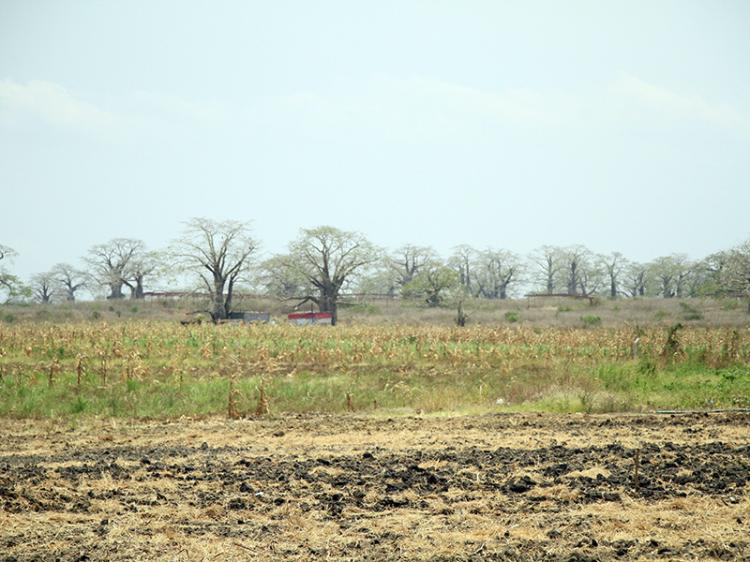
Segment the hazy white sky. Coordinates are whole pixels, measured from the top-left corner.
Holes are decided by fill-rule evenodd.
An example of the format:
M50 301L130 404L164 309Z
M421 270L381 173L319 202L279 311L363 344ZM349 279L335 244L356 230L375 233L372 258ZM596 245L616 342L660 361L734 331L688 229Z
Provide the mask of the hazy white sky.
M457 243L527 252L540 245L581 243L601 252L616 250L640 260L678 251L697 257L750 238L750 1L503 2L496 0L337 2L52 1L0 0L0 242L19 251L14 270L25 277L62 261L76 262L91 245L116 237L141 238L154 250L170 242L189 216L251 220L266 254L283 250L300 228L325 224L363 232L379 245L426 244L446 253Z

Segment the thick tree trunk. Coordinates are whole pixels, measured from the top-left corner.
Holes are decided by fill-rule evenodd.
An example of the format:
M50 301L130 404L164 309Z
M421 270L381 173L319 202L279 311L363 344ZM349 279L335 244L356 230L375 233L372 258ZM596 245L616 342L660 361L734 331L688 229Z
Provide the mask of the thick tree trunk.
M66 299L68 302L74 302L75 300L75 295L74 291L69 288L68 288L67 292Z
M143 283L144 275L137 275L134 280L135 285L128 281L124 281L130 290L130 300L143 299L144 297L144 288Z
M114 282L109 284L110 286L110 295L106 298L109 300L114 300L123 299L124 297L122 290L123 284L122 282Z
M143 277L139 275L136 279L136 284L134 293L133 298L138 299L144 299L144 292Z
M227 294L224 300L224 308L227 318L229 315L232 311L233 301L233 297L234 279L229 279L227 287Z
M570 267L570 274L568 282L568 291L567 291L569 295L573 295L577 294L578 281L577 266L574 262Z
M328 294L327 292L323 291L319 300L319 306L320 312L327 312L332 314L332 325L336 325L337 321L337 295Z
M212 306L212 317L214 321L222 320L227 318L226 305L224 298L224 286L225 282L224 279L219 278L215 278L214 283L214 288L212 298L213 301Z
M662 297L665 298L671 298L672 296L671 291L669 286L669 282L663 281L662 284Z
M617 296L617 287L616 283L614 279L611 279L610 288L610 298L614 300Z

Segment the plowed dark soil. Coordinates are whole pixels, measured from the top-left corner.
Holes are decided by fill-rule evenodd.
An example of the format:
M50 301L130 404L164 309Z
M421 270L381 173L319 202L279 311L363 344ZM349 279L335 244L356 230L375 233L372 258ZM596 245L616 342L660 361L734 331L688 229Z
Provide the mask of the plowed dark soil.
M79 428L56 427L53 422L4 421L0 433L0 560L183 560L288 559L395 560L750 560L750 415L600 416L505 415L444 418L370 418L354 416L304 416L262 420L181 420L177 422L91 422Z

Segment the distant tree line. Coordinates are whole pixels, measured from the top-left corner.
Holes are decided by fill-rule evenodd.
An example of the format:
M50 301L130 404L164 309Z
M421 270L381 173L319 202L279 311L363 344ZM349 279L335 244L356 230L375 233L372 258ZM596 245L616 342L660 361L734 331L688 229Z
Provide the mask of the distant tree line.
M146 287L178 282L194 284L190 288L209 297L209 311L214 319L226 318L232 309L232 300L238 287L280 298L313 303L336 318L338 299L345 291L424 300L428 306L438 306L446 300L458 298L505 299L529 291L537 294L606 297L611 299L645 297L684 298L705 296L747 298L750 313L750 241L695 261L680 253L658 257L646 264L628 259L622 253L596 254L584 246L543 246L525 257L502 248L477 249L467 245L456 246L450 256L443 257L430 247L407 244L391 252L375 246L362 235L328 226L300 230L298 238L290 243L287 252L259 261L258 244L247 222L194 218L187 222L183 232L168 248L150 251L142 240L121 237L91 247L78 266L62 263L22 281L10 271L16 251L0 243L0 295L6 301L32 300L42 303L75 300L82 289L114 299L143 299Z

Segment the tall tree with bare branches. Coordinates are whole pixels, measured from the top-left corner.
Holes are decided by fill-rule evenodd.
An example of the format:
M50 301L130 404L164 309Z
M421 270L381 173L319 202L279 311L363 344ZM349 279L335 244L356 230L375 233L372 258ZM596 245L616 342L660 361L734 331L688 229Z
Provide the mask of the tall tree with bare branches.
M646 296L646 289L649 281L648 277L649 269L648 265L630 261L624 270L624 282L628 293L632 298Z
M171 251L181 269L196 275L207 290L211 301L211 315L214 321L226 319L232 310L232 303L235 286L249 267L251 258L258 248L258 242L252 238L249 223L235 220L216 221L203 218L193 218L187 222L182 237L175 241Z
M461 281L459 271L452 267L445 265L439 261L435 260L426 264L419 273L404 289L404 293L408 296L419 296L424 298L429 307L437 307L444 301L446 294L458 290L465 295L468 293L468 288Z
M142 252L133 257L126 268L123 277L123 283L130 289L131 299L144 299L144 283L145 277L153 274L164 260L160 253L156 252Z
M34 299L43 304L49 304L56 293L55 291L56 285L56 278L54 272L46 272L33 275L31 279L31 289L33 292Z
M558 277L564 267L563 258L563 250L558 247L546 245L537 249L531 256L531 260L536 267L537 277L539 284L543 289L546 294L552 294L556 291Z
M574 245L563 248L562 257L564 265L566 287L568 295L577 295L579 291L585 295L595 292L590 286L592 255L588 249L581 245Z
M655 259L649 264L649 274L653 279L658 281L659 285L658 290L663 298L671 298L673 297L682 298L687 280L691 272L692 264L685 254L673 254L668 256L662 256Z
M91 276L96 282L108 288L109 292L107 299L115 300L124 298L123 289L128 269L132 261L144 251L145 245L141 240L123 238L115 238L106 243L93 246L84 260L88 265Z
M431 248L418 246L407 244L397 249L389 259L389 264L396 277L396 282L399 287L403 287L412 281L422 268L429 263L437 259L435 251Z
M283 266L303 275L314 288L317 294L307 295L301 300L308 300L317 304L321 312L331 312L334 325L337 320L337 304L341 289L348 282L360 271L376 262L380 255L375 247L359 233L340 230L330 226L321 226L316 228L302 230L298 239L290 245L290 254L282 258Z
M476 293L475 282L474 275L475 277L474 267L477 251L466 243L455 247L452 255L448 261L448 265L454 268L458 275L459 282L464 288L467 293L472 295Z
M72 302L76 299L76 292L81 289L86 285L86 278L84 273L78 270L71 265L66 263L59 263L53 268L52 272L58 285L65 296L65 300Z
M518 282L521 269L521 258L510 251L499 249L489 249L479 253L477 264L474 269L474 278L476 282L478 295L489 299L506 299L508 295L508 290L511 284Z
M609 299L616 299L621 292L620 287L621 281L621 277L628 266L626 258L619 252L613 252L606 256L600 256L599 260L603 269L606 273L609 287Z

